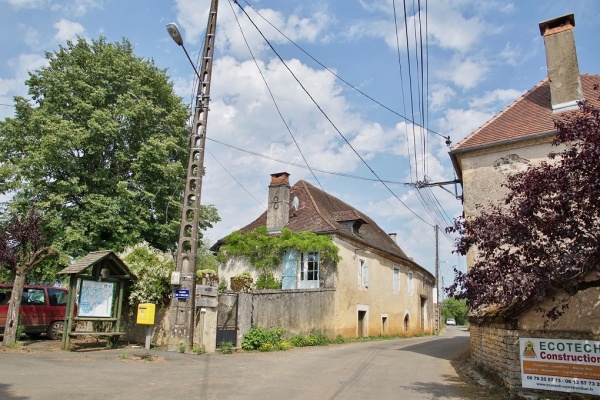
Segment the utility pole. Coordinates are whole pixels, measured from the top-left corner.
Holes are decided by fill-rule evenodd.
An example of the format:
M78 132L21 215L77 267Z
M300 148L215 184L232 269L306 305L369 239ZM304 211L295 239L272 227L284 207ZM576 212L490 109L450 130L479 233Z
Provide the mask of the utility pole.
M438 232L439 228L436 224L434 228L435 230L435 275L436 281L437 299L436 306L437 326L437 330L441 329L440 328L440 321L441 317L440 312L440 298L439 275L439 255L438 236Z
M196 310L195 304L196 262L199 236L198 232L199 222L199 212L201 201L202 180L204 171L204 156L207 120L209 107L211 79L217 18L218 0L212 0L209 14L203 51L195 104L192 130L189 145L189 155L178 245L175 271L172 282L176 287L169 311L170 329L168 339L168 351L189 351L193 348ZM183 42L177 28L174 24L168 24L167 29L177 44L183 46ZM184 47L186 54L191 61L187 52Z

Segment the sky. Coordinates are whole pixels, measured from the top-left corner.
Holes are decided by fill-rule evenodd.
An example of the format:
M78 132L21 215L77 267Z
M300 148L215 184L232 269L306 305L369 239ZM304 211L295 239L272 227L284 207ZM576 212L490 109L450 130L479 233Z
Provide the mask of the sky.
M600 2L593 0L472 1L468 0L307 0L299 1L273 0L220 0L217 23L203 186L201 203L216 205L222 220L204 234L211 243L255 220L266 208L270 173L289 172L292 185L302 178L367 214L387 232L396 233L399 246L420 265L435 274L435 225L440 226L439 251L441 287L451 284L454 266L465 272L466 261L452 252L454 238L443 230L462 210L459 185L416 190L415 182L452 182L454 174L448 153L447 137L454 145L548 75L538 23L570 13L575 13L575 37L581 73L598 73L600 56L595 41L600 35ZM182 49L173 42L164 26L174 21L183 33L184 45L194 60L201 53L210 0L0 0L0 120L13 116L13 96L27 96L27 73L46 65L45 52L52 52L79 36L92 40L102 36L113 42L129 39L137 56L153 60L158 67L166 70L184 104L189 104L195 91L194 72Z

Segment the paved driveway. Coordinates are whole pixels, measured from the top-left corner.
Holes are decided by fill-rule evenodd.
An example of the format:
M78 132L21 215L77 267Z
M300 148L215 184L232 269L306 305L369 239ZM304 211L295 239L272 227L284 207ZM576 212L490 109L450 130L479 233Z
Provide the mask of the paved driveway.
M24 349L19 352L0 352L0 399L271 399L310 399L467 399L482 398L480 394L462 382L449 362L466 350L469 335L464 328L450 328L441 336L346 344L294 349L286 352L195 355L151 350L152 361L132 358L148 352L144 350L134 350L126 348L96 351L29 353Z

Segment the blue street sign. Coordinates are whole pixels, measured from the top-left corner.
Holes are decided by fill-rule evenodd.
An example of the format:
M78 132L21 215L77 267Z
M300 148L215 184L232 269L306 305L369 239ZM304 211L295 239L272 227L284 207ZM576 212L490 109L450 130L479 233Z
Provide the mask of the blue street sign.
M174 292L174 297L178 299L189 299L190 297L190 289L175 289Z

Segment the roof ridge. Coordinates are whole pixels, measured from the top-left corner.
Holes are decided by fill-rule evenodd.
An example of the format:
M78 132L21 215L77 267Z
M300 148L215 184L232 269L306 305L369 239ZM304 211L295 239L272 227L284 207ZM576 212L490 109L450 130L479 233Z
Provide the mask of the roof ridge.
M548 77L546 77L539 82L520 96L514 100L491 118L489 119L482 125L468 135L460 141L454 146L453 146L452 150L458 150L466 142L476 135L485 128L497 120L521 101L528 95L536 89L543 85L548 81Z

